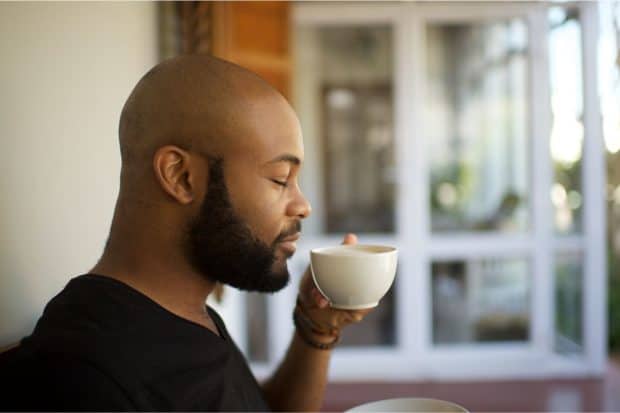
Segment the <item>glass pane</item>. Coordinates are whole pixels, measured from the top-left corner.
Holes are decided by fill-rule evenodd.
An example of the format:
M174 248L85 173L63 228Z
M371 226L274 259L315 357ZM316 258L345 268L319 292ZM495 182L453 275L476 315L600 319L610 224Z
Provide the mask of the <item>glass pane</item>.
M347 326L343 331L339 347L374 346L392 346L396 343L395 320L395 283L377 306L361 323Z
M246 306L247 334L247 340L248 356L251 361L256 362L268 362L268 335L267 325L268 321L267 306L267 294L257 293L246 293Z
M529 341L530 321L530 296L531 284L529 264L525 259L486 259L481 260L438 262L432 264L433 334L433 343L438 344L454 344L482 342Z
M581 254L560 254L556 256L555 271L555 351L562 354L573 353L581 353L583 349L582 314L583 314L582 291L582 281L583 277L582 258Z
M550 9L548 14L549 28L549 62L551 93L552 125L550 142L554 168L554 183L550 193L555 210L555 228L557 233L573 233L581 230L582 193L581 177L583 141L584 137L583 116L583 92L582 69L581 28L577 11L557 7Z
M297 44L309 65L303 64L296 69L299 109L306 135L318 135L319 139L314 140L319 147L317 155L321 158L322 188L318 191L322 199L323 231L329 233L358 232L394 232L394 198L395 194L393 102L392 93L392 29L388 26L366 26L299 28Z
M427 65L426 69L425 136L429 143L430 177L430 204L433 231L497 231L510 232L526 230L528 225L529 159L528 152L528 115L527 111L528 77L527 25L523 20L515 19L509 21L428 25L426 32Z
M619 164L617 160L620 154L620 64L618 64L620 47L620 2L601 2L599 9L601 18L600 22L599 71L599 77L600 85L599 89L601 104L604 140L608 152L617 158L608 159L608 163ZM617 178L612 174L609 178L612 184Z

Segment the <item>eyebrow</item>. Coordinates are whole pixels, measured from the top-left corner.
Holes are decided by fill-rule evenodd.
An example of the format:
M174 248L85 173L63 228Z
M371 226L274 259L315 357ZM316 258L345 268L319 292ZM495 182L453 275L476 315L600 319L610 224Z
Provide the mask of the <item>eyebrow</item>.
M296 156L291 154L284 154L275 158L268 162L266 163L269 164L281 162L287 162L291 163L295 165L299 165L301 164L301 160Z

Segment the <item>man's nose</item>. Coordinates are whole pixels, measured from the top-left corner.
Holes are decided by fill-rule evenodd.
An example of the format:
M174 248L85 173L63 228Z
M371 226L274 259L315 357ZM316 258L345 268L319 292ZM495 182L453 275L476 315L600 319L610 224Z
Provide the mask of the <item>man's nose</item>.
M301 219L305 219L310 215L312 210L311 205L307 199L298 187L294 198L289 205L287 215L292 216L298 217Z

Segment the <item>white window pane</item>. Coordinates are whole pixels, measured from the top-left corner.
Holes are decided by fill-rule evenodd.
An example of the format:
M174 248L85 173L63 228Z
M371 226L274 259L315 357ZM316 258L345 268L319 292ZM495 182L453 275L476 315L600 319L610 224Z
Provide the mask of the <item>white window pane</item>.
M581 38L581 28L577 11L558 7L550 9L548 14L549 28L549 61L551 96L552 124L550 142L554 168L554 181L551 191L551 198L555 211L555 230L559 233L572 233L581 231L583 195L581 179L582 173L582 159L584 132L583 119L583 84Z
M252 362L267 362L269 353L268 350L268 308L267 304L268 294L251 292L246 294L247 341L248 357Z
M528 93L528 70L527 25L521 20L515 19L502 22L431 24L426 29L427 64L426 69L425 134L428 140L430 167L430 195L433 231L497 231L512 232L526 230L529 222L528 211L529 174L527 97Z
M315 175L321 186L314 192L320 199L321 232L332 233L354 232L359 233L388 233L394 231L395 177L394 152L392 30L390 26L317 26L298 29L297 37L302 61L296 68L298 91L298 109L307 140L318 147L317 154L321 161L317 165L321 172Z
M530 321L530 295L531 283L529 263L523 259L485 259L483 260L437 262L432 264L433 332L433 343L438 344L454 344L480 342L529 341Z
M579 353L583 352L583 332L582 328L583 312L583 277L582 254L557 254L555 264L555 351L562 354Z

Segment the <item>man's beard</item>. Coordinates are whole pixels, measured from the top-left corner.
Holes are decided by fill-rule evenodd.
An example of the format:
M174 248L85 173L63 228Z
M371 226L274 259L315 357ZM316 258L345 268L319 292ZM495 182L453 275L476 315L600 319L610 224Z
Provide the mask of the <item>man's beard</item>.
M278 261L275 254L278 243L284 238L301 231L300 221L279 235L271 246L260 240L254 235L249 227L236 213L231 203L224 177L222 159L209 158L209 178L207 191L198 215L190 222L187 234L186 254L195 269L212 281L217 281L244 290L266 292L274 292L282 289L288 284L290 277L285 259Z

